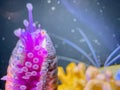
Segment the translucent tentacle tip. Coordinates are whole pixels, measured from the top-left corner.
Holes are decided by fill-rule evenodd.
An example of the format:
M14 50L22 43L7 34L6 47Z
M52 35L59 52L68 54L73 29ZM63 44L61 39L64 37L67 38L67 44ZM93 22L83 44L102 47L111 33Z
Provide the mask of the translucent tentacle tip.
M28 10L32 10L33 8L32 4L31 3L27 3L26 8L27 6Z

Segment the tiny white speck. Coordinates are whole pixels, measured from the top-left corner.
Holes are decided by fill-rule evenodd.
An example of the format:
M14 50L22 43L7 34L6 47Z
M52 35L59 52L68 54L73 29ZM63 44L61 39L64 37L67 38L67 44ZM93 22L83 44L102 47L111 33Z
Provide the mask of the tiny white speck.
M73 29L71 29L71 32L74 33L76 31Z
M76 3L76 0L73 0L73 3Z
M51 0L46 1L48 2L49 5L51 2Z
M83 42L85 42L85 40L83 39L78 40L82 43Z
M96 43L98 45L100 45L100 42L99 41L95 39L94 41L93 39L94 43Z
M103 13L103 10L102 9L98 10L101 12L99 13Z
M8 20L11 20L11 18L12 17L8 16Z
M97 5L100 5L100 2L97 2Z
M114 35L113 33L113 37L116 37L115 33Z
M76 22L78 20L75 18L74 17L73 22Z
M53 5L51 8L52 12L53 11L56 9Z
M3 42L6 38L4 37L2 37Z
M57 4L60 4L62 2L58 1L57 0Z

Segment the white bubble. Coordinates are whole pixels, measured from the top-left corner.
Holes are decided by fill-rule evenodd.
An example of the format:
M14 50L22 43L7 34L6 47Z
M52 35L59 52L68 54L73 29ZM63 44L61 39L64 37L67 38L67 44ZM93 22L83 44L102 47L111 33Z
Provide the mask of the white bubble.
M101 9L98 11L101 13L103 13L103 10Z
M51 8L52 12L53 11L56 9L53 5Z
M97 2L97 5L100 5L100 2Z
M113 33L113 37L116 37L115 33L114 35Z
M51 0L47 0L48 3L50 4L52 1Z
M8 16L8 20L11 20L11 16Z
M83 39L78 40L82 43L83 42L85 42L85 40Z
M94 41L94 43L96 43L98 45L100 45L100 42L96 39L92 41Z
M58 0L57 3L58 4L62 3Z
M71 29L71 32L74 33L76 31L73 29Z
M73 0L73 3L76 3L76 0Z
M6 38L4 37L2 37L3 42Z
M76 22L78 20L75 18L74 17L73 22Z

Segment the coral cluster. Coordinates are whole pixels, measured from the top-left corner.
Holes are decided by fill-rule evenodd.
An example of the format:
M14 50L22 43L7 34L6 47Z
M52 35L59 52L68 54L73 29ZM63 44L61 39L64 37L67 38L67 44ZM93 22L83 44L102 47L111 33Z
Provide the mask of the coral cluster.
M7 75L0 79L5 80L6 80L5 89L6 90L56 90L57 88L57 63L56 52L51 40L49 36L45 30L41 29L40 25L37 26L33 21L32 11L33 7L31 3L28 3L26 6L28 10L29 21L25 20L24 21L25 29L18 28L20 29L15 30L14 34L19 38L19 40L14 49L10 58L10 59L7 71Z
M66 72L63 71L65 70L61 67L58 67L58 76L60 83L58 87L58 90L120 90L120 81L118 77L120 77L120 73L118 72L116 75L118 79L114 78L114 77L113 73L109 70L106 69L102 71L98 68L92 66L86 67L84 63L80 63L77 65L73 62L69 64L66 68Z

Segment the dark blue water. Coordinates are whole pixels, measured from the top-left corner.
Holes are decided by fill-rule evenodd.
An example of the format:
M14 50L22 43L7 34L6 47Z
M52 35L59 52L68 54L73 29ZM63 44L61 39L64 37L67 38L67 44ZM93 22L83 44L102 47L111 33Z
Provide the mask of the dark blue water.
M89 61L90 57L93 61L94 59L95 66L103 66L107 58L115 49L119 47L120 41L120 1L118 0L27 0L23 1L19 0L1 0L0 5L0 78L4 75L6 74L6 70L9 62L9 58L14 47L18 39L13 33L14 30L20 27L23 27L23 20L27 18L27 14L26 3L30 2L32 3L34 8L33 12L34 20L36 23L40 23L43 29L46 29L47 31L50 35L53 41L54 45L56 49L59 60L59 65L61 65L66 66L69 62L73 61L77 63L77 62L81 61L86 63L87 64L94 64ZM119 56L120 50L119 52L119 48L113 55L109 60L113 60L117 55L117 59L114 60L116 61L110 64L120 63ZM4 82L0 80L0 89L4 90ZM83 36L79 31L79 30L83 32L84 34ZM84 51L84 53L81 52Z

